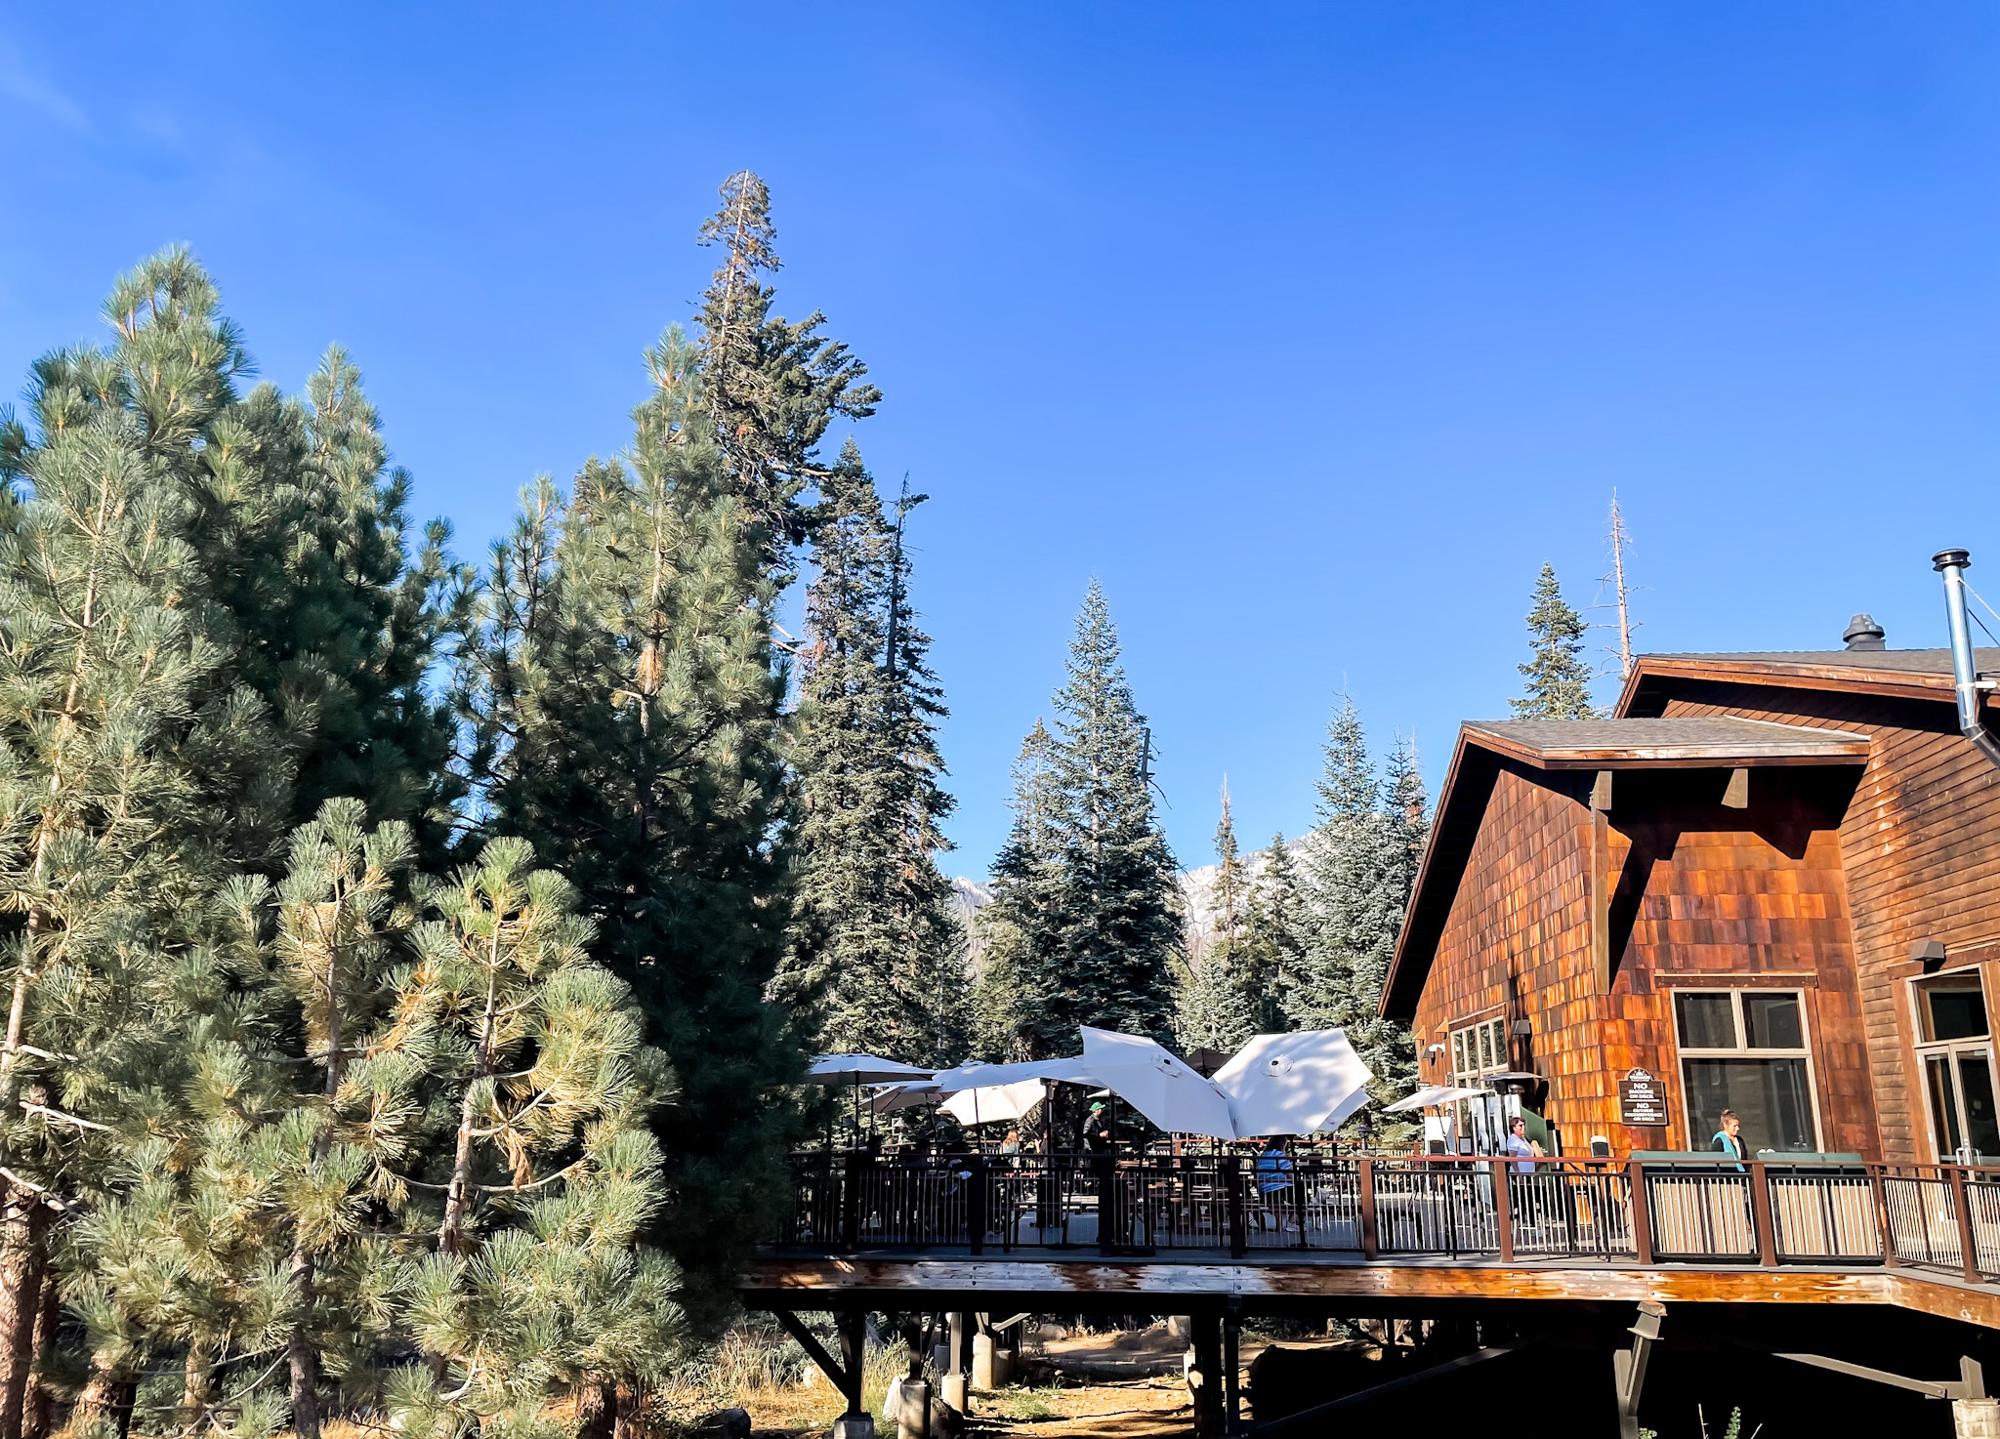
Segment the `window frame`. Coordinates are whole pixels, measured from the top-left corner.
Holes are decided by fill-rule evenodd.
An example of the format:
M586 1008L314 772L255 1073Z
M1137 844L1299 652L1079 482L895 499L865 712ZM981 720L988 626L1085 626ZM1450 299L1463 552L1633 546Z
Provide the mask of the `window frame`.
M1681 1095L1682 1120L1690 1152L1700 1146L1692 1105L1693 1090L1686 1075L1687 1060L1782 1060L1803 1059L1815 1152L1825 1153L1824 1127L1818 1086L1812 1015L1808 1006L1805 989L1784 986L1703 984L1668 988L1668 1019L1674 1052L1674 1073ZM1681 1038L1680 1000L1684 995L1719 994L1730 996L1736 1048L1684 1045ZM1747 1033L1744 1012L1744 996L1791 996L1797 1006L1800 1034L1799 1047L1751 1047L1744 1043Z
M1513 1071L1508 1019L1504 1014L1473 1021L1448 1030L1447 1040L1454 1066L1450 1079L1454 1087L1483 1087L1491 1077ZM1470 1140L1477 1149L1483 1122L1474 1122L1471 1101L1461 1099L1452 1103L1453 1131L1462 1141ZM1480 1050L1482 1041L1491 1047L1491 1062L1482 1061ZM1487 1148L1495 1148L1493 1140L1488 1136Z
M1921 1095L1926 1133L1934 1163L1956 1163L1960 1149L1970 1149L1969 1144L1946 1150L1938 1133L1929 1067L1931 1058L1943 1057L1952 1088L1952 1098L1963 1138L1966 1123L1963 1090L1958 1066L1962 1054L1977 1053L1983 1055L1996 1088L2000 1092L2000 1069L1996 1069L1992 1006L1983 965L1976 962L1909 977L1907 982L1910 1010L1913 1069ZM1976 983L1988 1024L1984 1035L1947 1040L1924 1040L1920 1037L1925 1031L1924 995L1927 982L1969 975Z

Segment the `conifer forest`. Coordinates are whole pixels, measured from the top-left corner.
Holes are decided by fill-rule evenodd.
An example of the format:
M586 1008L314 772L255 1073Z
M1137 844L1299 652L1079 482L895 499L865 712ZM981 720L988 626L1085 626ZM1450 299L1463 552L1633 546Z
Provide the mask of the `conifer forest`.
M110 288L98 341L36 360L17 409L0 415L0 949L7 1015L0 1055L0 1439L144 1433L320 1436L335 1423L416 1435L612 1435L666 1423L647 1400L733 1322L732 1273L788 1200L787 1148L825 1123L827 1100L801 1083L813 1052L864 1051L927 1065L1054 1055L1087 1023L1222 1052L1269 1029L1343 1027L1390 1097L1414 1082L1410 1039L1375 1007L1427 830L1429 800L1412 739L1378 731L1334 688L1310 833L1239 837L1222 785L1212 855L1174 855L1161 826L1151 727L1122 655L1112 596L1082 574L1062 681L1019 746L1005 847L958 866L991 877L991 901L972 911L955 898L944 827L954 805L939 732L948 710L923 611L924 484L870 473L866 422L883 398L829 319L779 289L773 198L752 172L731 176L697 235L715 269L693 312L673 316L630 378L630 429L617 455L524 483L513 524L485 554L465 553L399 467L358 357L333 348L298 389L252 379L255 341L228 318L226 282L181 248L142 259ZM1581 622L1547 569L1533 588L1521 716L1588 714ZM1183 877L1204 869L1198 916Z

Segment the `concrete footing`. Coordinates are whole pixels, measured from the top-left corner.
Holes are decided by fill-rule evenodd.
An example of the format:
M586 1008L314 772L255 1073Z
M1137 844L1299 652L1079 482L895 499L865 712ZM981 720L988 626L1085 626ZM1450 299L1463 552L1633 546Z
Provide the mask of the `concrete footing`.
M876 1433L873 1417L865 1414L844 1416L836 1420L831 1431L831 1439L875 1439Z
M1955 1439L2000 1439L2000 1399L1988 1398L1962 1398L1951 1401Z

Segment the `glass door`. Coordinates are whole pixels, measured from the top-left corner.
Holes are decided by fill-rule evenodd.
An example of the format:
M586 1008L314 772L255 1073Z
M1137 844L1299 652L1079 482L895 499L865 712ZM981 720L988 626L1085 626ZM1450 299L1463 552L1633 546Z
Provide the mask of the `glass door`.
M1971 1162L2000 1155L2000 1105L1996 1105L1996 1088L1983 987L1976 969L1925 978L1914 983L1918 1037L1934 1150L1940 1162Z

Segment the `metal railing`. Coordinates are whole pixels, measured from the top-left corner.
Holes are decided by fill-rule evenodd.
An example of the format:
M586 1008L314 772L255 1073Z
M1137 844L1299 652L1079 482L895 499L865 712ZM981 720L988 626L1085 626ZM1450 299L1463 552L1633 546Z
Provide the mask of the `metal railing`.
M879 1250L961 1251L976 1254L1082 1249L1123 1256L1204 1253L1239 1258L1342 1253L1369 1260L1416 1256L1534 1264L1799 1266L1902 1265L1950 1272L1973 1282L2000 1282L2000 1173L1966 1167L1679 1157L1670 1160L1302 1155L1282 1161L1244 1154L1156 1155L876 1155L838 1151L794 1155L795 1198L773 1247L834 1253Z

